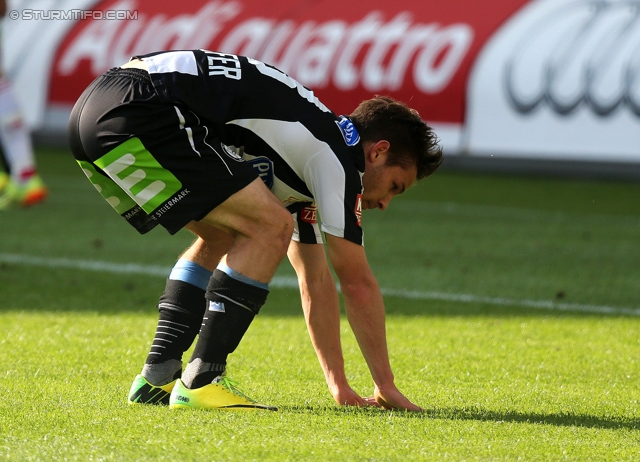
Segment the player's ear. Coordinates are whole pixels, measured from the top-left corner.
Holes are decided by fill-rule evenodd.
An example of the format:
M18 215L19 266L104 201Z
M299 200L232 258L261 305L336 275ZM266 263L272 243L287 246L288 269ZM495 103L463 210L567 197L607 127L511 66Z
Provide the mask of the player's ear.
M370 161L376 163L385 163L390 147L390 143L386 140L380 140L373 144L372 144L368 153Z

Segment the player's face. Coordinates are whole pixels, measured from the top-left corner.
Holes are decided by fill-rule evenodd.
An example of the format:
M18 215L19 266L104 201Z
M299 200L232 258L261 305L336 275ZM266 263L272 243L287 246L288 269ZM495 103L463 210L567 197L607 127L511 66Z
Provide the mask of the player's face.
M362 197L362 209L372 209L377 208L384 211L393 197L404 192L407 189L416 181L417 169L414 165L410 170L399 166L390 166L375 164L371 164L367 166L363 179L364 191Z

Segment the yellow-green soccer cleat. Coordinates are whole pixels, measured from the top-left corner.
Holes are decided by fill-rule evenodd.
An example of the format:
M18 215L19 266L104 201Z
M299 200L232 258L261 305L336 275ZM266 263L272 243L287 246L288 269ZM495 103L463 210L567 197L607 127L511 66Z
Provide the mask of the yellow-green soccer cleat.
M232 410L253 410L257 409L277 411L276 407L260 404L245 395L237 389L234 382L226 376L223 376L218 378L211 384L195 389L189 389L183 384L181 380L178 380L171 394L170 401L170 409L209 409Z
M19 204L24 207L29 207L37 204L45 200L48 194L48 191L39 175L35 174L23 184L17 186L18 190L17 198L16 199Z
M24 207L29 207L37 204L45 200L48 195L48 191L40 176L36 174L24 183L18 183L10 178L7 174L2 175L4 176L0 176L0 210L9 208L14 205L18 205Z
M165 385L159 386L155 386L149 383L145 378L140 375L137 375L131 387L128 398L129 404L157 404L168 405L171 393L177 381L177 379Z

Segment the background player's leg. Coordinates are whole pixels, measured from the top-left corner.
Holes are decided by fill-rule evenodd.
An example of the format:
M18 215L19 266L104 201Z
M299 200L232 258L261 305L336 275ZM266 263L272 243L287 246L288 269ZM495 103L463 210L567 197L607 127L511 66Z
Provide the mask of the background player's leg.
M14 95L10 81L4 77L0 77L0 140L2 144L4 169L10 174L11 180L3 189L4 191L0 200L0 208L7 207L11 201L26 206L33 205L45 199L47 191L41 179L37 173L36 165L29 131L23 120L21 111Z

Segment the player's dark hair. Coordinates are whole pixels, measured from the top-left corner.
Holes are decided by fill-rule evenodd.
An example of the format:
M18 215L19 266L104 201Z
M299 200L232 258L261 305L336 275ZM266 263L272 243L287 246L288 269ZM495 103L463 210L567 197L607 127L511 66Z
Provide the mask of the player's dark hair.
M405 168L410 168L414 164L417 168L417 179L422 179L432 174L441 165L443 156L439 141L432 128L427 125L416 110L410 108L405 104L392 98L378 95L373 98L362 102L349 117L358 131L362 140L376 142L380 140L387 140L390 144L390 153L386 165L399 165Z

